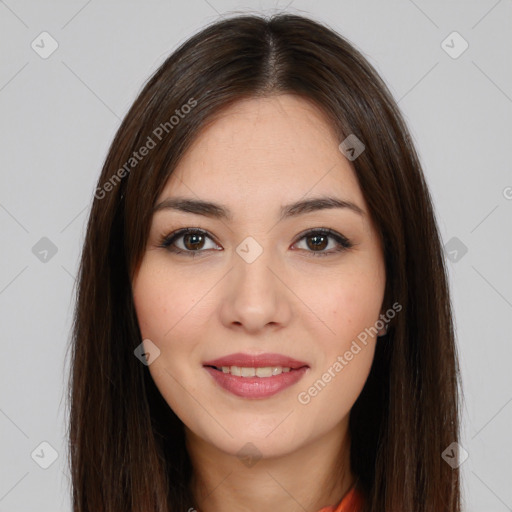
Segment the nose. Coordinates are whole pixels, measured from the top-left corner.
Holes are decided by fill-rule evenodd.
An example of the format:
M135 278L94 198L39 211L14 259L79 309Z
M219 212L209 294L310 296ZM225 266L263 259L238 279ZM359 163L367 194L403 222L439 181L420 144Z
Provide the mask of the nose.
M286 284L287 279L281 266L275 260L270 259L270 251L266 250L256 260L249 263L237 254L234 255L234 267L228 274L224 283L220 313L222 323L229 328L236 328L251 334L255 334L269 329L276 330L283 327L289 323L292 315L292 305L290 301L294 296Z

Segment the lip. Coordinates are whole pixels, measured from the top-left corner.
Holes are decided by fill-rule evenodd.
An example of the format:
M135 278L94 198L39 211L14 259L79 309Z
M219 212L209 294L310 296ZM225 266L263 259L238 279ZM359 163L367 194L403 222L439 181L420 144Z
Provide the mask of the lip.
M220 358L204 362L203 366L221 388L239 397L250 399L261 399L271 397L296 383L304 376L309 369L309 364L281 354L271 353L256 355L250 354L236 353ZM290 367L291 371L268 377L241 377L222 372L221 366L234 366L256 368L277 366Z
M214 366L220 368L223 366L234 366L254 368L275 366L288 367L295 370L304 367L310 367L307 363L295 359L281 354L273 353L266 353L258 355L239 353L235 353L227 356L212 360L203 363L203 366Z
M208 366L204 368L213 378L218 385L225 390L239 397L250 399L262 399L270 397L278 393L291 386L300 380L310 368L304 366L286 373L269 377L259 378L261 377L244 377L232 375L228 373L224 373L220 370Z

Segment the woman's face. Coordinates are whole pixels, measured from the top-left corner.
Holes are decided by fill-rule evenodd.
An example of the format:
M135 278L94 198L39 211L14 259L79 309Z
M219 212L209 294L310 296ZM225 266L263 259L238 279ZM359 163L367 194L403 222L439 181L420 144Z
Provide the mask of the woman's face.
M350 163L338 148L341 141L320 112L311 103L288 94L270 98L245 100L230 107L199 135L165 186L157 204L170 199L215 203L217 208L188 205L181 209L162 207L155 211L146 250L133 282L134 301L145 348L150 352L156 347L160 352L148 368L163 397L195 437L234 456L248 442L252 442L263 457L288 454L347 425L349 412L367 380L374 353L376 337L364 330L375 326L381 312L386 275L380 242ZM236 353L252 357L271 353L269 357L254 361L223 361L230 369L218 370L204 365ZM318 205L288 207L294 203L327 197L354 204L355 208ZM162 240L181 228L195 228L196 232L179 235L164 248ZM245 367L240 376L232 366Z

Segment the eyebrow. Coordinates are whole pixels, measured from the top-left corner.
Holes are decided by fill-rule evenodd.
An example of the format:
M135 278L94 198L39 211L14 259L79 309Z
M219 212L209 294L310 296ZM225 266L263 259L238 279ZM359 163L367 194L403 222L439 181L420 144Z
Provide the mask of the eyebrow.
M226 206L207 201L177 197L178 198L168 198L156 205L153 209L153 213L163 210L168 209L205 216L218 219L232 220L232 213ZM279 221L304 214L326 209L341 208L350 210L362 216L366 215L364 210L353 202L329 196L323 196L321 197L298 201L281 207Z

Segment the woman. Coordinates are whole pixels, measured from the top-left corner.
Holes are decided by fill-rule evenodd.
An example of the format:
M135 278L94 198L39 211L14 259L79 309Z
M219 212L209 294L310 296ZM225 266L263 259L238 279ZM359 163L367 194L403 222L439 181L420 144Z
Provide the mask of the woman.
M303 17L283 14L272 17L239 16L210 25L178 48L149 80L123 121L109 151L96 190L82 255L74 325L69 434L74 511L157 511L300 510L348 512L460 512L459 469L443 460L442 452L459 438L459 375L448 286L441 245L429 192L409 132L386 86L362 55L347 41L322 24Z

